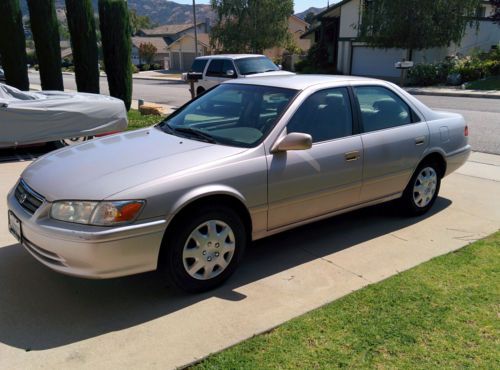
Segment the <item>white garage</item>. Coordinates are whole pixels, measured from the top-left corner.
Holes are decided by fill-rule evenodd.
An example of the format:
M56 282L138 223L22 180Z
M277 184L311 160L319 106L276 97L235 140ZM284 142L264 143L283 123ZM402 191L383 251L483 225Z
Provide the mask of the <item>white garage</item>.
M376 49L363 46L353 46L352 55L352 75L392 78L396 78L400 76L400 71L394 67L394 64L402 59L407 53L401 49Z

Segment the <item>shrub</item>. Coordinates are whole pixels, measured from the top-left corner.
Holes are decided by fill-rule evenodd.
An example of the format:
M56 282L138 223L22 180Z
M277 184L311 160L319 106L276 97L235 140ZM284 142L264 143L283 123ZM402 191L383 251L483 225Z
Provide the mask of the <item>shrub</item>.
M162 66L160 64L156 63L152 65L151 68L153 70L158 70L162 69Z
M440 74L437 66L432 64L416 64L413 68L409 70L408 75L410 85L428 86L437 84L441 82L440 78Z
M133 75L134 74L138 73L139 71L138 67L132 64L131 67Z
M149 71L151 67L150 64L144 64L141 66L141 70L144 71Z

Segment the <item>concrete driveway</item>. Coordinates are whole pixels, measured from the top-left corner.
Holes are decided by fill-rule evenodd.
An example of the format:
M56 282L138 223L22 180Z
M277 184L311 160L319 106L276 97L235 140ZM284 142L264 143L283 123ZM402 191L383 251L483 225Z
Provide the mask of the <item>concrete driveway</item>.
M384 279L439 255L448 253L500 229L500 157L476 153L464 167L444 180L441 195L431 213L424 217L412 219L401 218L390 205L379 206L330 219L254 243L249 249L243 264L234 277L222 288L204 295L190 296L174 293L164 286L153 273L106 281L86 281L57 274L36 262L7 232L5 195L27 163L0 163L0 368L115 368L130 367L167 369L182 366L255 335L367 285Z

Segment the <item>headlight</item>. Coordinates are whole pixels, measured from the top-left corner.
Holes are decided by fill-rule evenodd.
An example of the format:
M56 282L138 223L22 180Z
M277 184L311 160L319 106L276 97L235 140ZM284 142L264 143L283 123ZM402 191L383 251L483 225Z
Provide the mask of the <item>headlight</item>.
M103 202L83 201L67 201L55 202L52 206L50 216L55 219L62 221L101 226L107 226L133 222L137 217L146 202L134 200L132 201L107 201Z

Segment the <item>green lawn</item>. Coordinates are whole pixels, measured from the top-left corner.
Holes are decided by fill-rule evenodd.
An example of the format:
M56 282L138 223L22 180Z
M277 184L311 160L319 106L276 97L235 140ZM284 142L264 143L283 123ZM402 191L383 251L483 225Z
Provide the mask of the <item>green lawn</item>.
M151 115L142 116L138 110L131 109L128 113L129 124L127 130L134 130L154 125L158 123L165 118Z
M493 76L495 77L490 77L483 80L480 80L469 83L466 84L467 89L480 90L500 90L500 76Z
M432 260L413 269L358 291L328 305L289 322L267 334L255 337L236 346L213 356L193 368L200 369L320 369L329 368L436 369L467 368L500 369L500 233L473 244L459 251Z

